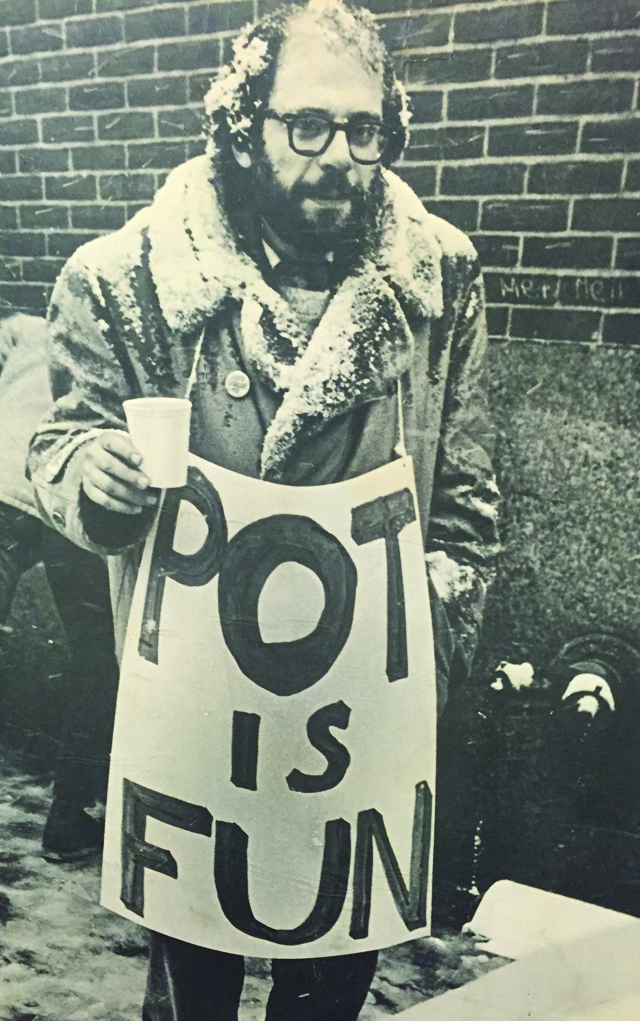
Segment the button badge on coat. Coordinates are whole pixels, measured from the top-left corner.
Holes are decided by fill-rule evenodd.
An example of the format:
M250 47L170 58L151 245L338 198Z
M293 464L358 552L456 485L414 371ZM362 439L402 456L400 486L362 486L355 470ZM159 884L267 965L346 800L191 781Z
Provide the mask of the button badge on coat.
M234 398L242 398L246 396L250 389L250 380L247 374L241 370L233 370L227 376L225 380L225 388L228 394Z

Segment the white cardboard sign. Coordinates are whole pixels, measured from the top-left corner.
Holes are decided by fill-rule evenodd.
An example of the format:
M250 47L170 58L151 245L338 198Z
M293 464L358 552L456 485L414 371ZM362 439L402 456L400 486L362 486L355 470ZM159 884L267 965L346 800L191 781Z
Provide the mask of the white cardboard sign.
M198 945L258 957L315 957L377 949L428 934L435 771L435 679L427 582L411 461L401 459L366 475L334 485L291 487L257 481L191 456L188 487L169 494L145 548L134 595L124 653L111 765L103 873L102 904L152 929Z

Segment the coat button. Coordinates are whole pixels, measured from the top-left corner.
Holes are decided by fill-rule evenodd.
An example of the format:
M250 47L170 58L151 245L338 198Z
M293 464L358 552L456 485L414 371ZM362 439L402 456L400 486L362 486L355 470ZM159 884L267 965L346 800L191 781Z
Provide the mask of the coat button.
M230 397L237 398L242 398L246 396L250 389L250 380L247 374L241 370L233 370L227 376L225 380L225 388Z
M60 527L64 528L66 524L65 516L62 512L58 510L54 510L52 514L52 520Z

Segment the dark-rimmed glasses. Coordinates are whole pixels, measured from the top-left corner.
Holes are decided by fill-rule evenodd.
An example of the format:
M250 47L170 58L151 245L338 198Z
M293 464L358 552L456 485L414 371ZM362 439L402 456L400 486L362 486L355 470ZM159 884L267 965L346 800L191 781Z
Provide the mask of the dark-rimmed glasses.
M358 164L371 165L379 162L384 154L388 139L388 131L381 122L366 116L360 115L342 122L337 122L322 114L301 112L281 115L272 110L267 110L263 117L280 121L286 125L290 148L298 155L310 157L322 155L327 151L338 131L344 131L351 157Z

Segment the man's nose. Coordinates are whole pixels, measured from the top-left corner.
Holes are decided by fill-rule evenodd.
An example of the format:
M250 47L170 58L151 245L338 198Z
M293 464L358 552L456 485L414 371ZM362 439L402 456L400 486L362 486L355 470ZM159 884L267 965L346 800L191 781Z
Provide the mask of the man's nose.
M321 166L350 167L353 163L348 144L345 131L338 129L331 143L325 152L317 158Z

